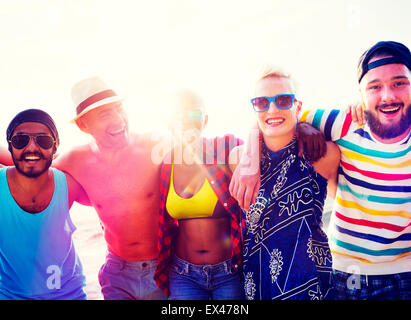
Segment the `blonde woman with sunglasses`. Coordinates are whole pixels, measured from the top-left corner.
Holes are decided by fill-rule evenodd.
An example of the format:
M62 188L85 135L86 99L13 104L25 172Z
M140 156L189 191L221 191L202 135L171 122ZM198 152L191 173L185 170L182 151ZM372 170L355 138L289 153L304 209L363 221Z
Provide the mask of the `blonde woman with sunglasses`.
M338 148L332 143L327 142L327 150L325 156L313 163L303 156L299 156L296 132L297 119L303 104L297 99L293 82L289 75L272 69L267 69L255 85L255 96L251 101L262 137L262 145L260 153L260 165L261 183L256 201L245 214L245 223L243 261L243 281L245 297L250 300L293 299L331 299L333 295L332 281L331 254L326 236L322 229L321 221L324 202L328 191L331 196L335 195L337 171L340 156Z

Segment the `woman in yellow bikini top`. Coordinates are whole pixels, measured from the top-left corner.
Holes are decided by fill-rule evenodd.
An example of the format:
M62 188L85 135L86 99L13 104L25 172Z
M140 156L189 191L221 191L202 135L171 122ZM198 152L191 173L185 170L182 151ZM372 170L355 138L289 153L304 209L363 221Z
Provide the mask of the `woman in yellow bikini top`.
M212 186L215 182L212 177L207 176L207 169L203 166L202 141L201 134L208 120L204 107L198 97L191 92L185 91L179 98L176 115L170 128L175 142L174 155L182 155L173 158L165 208L171 218L178 220L178 229L173 248L172 264L169 275L169 283L170 299L206 299L239 299L243 297L239 275L236 268L231 263L233 248L230 237L230 228L231 218L225 207L219 200Z
M212 188L207 178L202 176L202 168L198 168L199 172L194 178L198 175L199 179L192 179L181 192L181 196L176 191L174 187L175 179L178 185L178 178L174 179L174 160L173 162L171 172L170 182L166 205L167 210L171 217L178 220L185 219L205 218L213 216L214 210L218 201L218 198ZM196 192L198 185L201 185L200 189ZM184 185L184 183L179 185ZM180 181L184 179L180 179Z

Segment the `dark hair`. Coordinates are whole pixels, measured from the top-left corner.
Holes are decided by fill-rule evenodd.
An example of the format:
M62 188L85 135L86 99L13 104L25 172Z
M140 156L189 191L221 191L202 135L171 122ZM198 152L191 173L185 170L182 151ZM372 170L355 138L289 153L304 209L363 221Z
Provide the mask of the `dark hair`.
M56 142L56 148L59 144L59 135L54 121L48 113L39 109L28 109L19 113L13 118L8 127L6 133L7 141L9 141L16 127L21 124L27 122L36 122L41 123L48 127L52 134ZM10 144L9 149L10 151Z

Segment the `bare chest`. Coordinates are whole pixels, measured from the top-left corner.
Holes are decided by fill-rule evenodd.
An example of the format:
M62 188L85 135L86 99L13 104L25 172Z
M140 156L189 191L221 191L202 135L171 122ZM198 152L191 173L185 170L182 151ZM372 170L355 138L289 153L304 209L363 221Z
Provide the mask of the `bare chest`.
M23 190L19 190L18 188L10 187L10 191L13 198L20 208L25 211L31 213L38 213L43 211L47 208L51 201L54 193L54 185L48 186L40 190L36 190L33 192L26 192Z
M140 157L133 159L129 159L116 166L111 165L101 162L97 162L83 169L81 173L78 173L79 181L85 190L96 209L109 208L115 208L122 211L127 210L133 210L139 206L139 201L143 205L159 193L159 165L155 165L148 157Z

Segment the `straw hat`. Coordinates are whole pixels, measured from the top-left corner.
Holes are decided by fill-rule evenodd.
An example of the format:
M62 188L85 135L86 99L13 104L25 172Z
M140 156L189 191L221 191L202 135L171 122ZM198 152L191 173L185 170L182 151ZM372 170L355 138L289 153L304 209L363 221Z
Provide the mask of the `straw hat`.
M70 122L73 122L80 117L91 110L114 102L122 101L124 99L119 96L99 77L92 77L83 80L75 84L72 89L71 96L72 94L72 99L76 108L76 117Z

